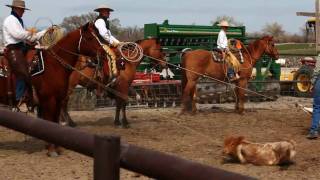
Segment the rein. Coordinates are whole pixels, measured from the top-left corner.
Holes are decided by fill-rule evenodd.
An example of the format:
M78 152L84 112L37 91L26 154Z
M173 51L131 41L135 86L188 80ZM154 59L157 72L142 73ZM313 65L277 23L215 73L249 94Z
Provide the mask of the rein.
M65 62L64 61L61 57L57 55L54 51L50 50L48 52L64 67L67 69L72 70L77 72L89 80L89 81L93 82L101 87L105 90L110 92L126 101L130 98L128 96L118 92L118 91L115 90L96 80L88 76L76 68Z
M72 70L77 72L86 78L90 81L96 84L101 87L105 90L109 92L110 92L126 101L130 98L128 96L118 92L118 91L115 90L96 80L88 76L82 72L78 69L65 62L62 58L55 53L51 47L48 51L62 66L69 70ZM56 44L55 46L56 46L63 51L76 56L83 56L83 55L65 49ZM85 40L85 38L83 38L81 28L80 31L80 36L78 46L79 53L80 52L82 40ZM92 35L94 36L101 46L103 45L96 35L95 34L91 32ZM92 57L86 56L83 57L85 57L90 59Z

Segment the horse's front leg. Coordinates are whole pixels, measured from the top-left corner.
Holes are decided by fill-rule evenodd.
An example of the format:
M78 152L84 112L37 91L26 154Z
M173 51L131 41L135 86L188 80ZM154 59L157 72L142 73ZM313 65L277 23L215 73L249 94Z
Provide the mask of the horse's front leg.
M123 102L122 105L121 110L122 108L122 127L125 128L129 128L130 127L129 123L127 119L126 112L126 102Z
M246 79L240 79L237 83L238 88L237 86L236 90L237 98L236 106L236 110L239 114L243 114L244 112L245 93L245 89L247 88L247 84L248 80Z
M58 106L57 107L57 102L55 98L53 97L51 97L47 99L40 102L41 115L43 119L53 122L58 123L61 109L61 104ZM46 146L47 150L47 155L50 157L56 157L59 155L57 151L56 152L56 147L54 144L50 143L49 142Z
M114 124L116 126L120 126L121 124L120 120L118 119L120 119L119 115L120 117L121 103L120 101L117 97L116 102L116 111L115 115Z

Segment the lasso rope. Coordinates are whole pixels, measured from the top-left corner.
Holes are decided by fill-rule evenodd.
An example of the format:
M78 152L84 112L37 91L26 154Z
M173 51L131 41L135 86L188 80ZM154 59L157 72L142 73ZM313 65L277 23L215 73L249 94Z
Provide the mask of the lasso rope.
M142 49L137 43L131 42L123 42L125 43L121 43L118 47L118 49L120 53L123 58L130 62L138 62L143 58L144 54Z
M49 48L56 44L59 40L63 38L64 34L64 32L62 28L56 25L54 25L50 28L53 29L51 32L47 31L40 39L39 41L41 45L46 47L47 50Z
M239 88L240 89L244 90L248 92L250 92L259 96L264 97L268 99L273 99L273 97L267 96L263 94L259 93L255 91L253 91L249 89L245 88L229 83L212 77L205 74L199 73L195 71L185 68L182 67L174 64L172 63L167 62L167 61L151 57L151 56L144 55L144 56L157 61L166 63L170 65L179 69L180 69L196 74L207 78L223 84Z

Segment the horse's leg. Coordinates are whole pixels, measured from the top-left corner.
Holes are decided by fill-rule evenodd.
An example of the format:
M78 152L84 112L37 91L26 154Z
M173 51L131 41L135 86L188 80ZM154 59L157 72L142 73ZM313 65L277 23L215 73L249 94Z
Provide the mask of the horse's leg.
M73 91L77 84L79 84L81 77L79 73L78 72L72 72L69 78L68 89L68 91L67 96L63 99L62 104L62 106L60 114L60 119L62 122L66 122L70 127L76 127L77 125L72 119L69 113L68 112L68 107L69 97L72 95Z
M120 119L119 115L120 117L121 104L121 100L118 98L116 98L116 111L115 115L114 124L116 126L120 126L121 124L120 120L118 119Z
M122 108L121 106L122 110L121 108L122 112L122 127L125 128L129 128L130 126L126 116L126 103L124 100L122 103Z
M44 101L40 101L41 107L40 105L41 112L41 116L42 114L43 119L53 122L58 122L56 121L59 120L54 118L58 118L60 113L59 114L60 109L57 109L57 103L55 98L54 97L50 97L52 98L49 98ZM46 147L47 149L47 155L50 157L57 157L58 155L57 151L56 153L55 145L51 143L48 143Z
M245 90L244 90L247 86L247 84L248 80L246 79L240 79L237 84L237 86L241 87L241 89L239 88L238 87L236 91L237 95L237 102L238 100L236 107L236 109L239 114L243 114L244 113L244 109L245 95Z
M196 89L196 85L192 88L191 92L192 96L192 114L196 114L197 110L196 103L196 98L197 94Z
M196 84L196 81L192 80L188 80L184 89L182 97L182 106L183 106L180 114L182 114L187 111L190 111L190 101L194 102L193 101L193 91L191 91L195 88Z

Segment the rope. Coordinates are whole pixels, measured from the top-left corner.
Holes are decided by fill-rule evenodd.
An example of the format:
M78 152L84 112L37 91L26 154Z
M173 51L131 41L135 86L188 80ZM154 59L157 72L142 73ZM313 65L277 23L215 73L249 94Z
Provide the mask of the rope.
M121 98L126 101L129 100L133 99L127 96L129 95L127 95L120 93L117 91L96 80L90 77L85 74L64 61L64 60L51 50L47 51L53 56L54 56L54 58L60 62L60 64L68 69L70 69L77 72L81 75L88 79L90 81L98 85L104 89L105 90L112 93L117 96Z
M141 47L137 44L133 42L123 42L125 43L121 43L118 47L118 49L120 53L123 58L130 62L139 62L143 57L143 51ZM124 53L125 51L126 53L126 54Z
M63 38L64 34L64 32L62 28L58 26L54 25L51 27L53 30L52 32L46 31L44 35L41 37L39 41L41 45L47 47L45 48L49 48L56 44L59 40Z
M268 99L273 99L273 97L267 96L263 94L259 93L255 91L253 91L249 89L245 88L229 83L212 77L189 69L181 67L171 63L165 61L160 59L154 58L150 56L144 55L144 56L149 58L152 59L153 59L160 62L164 62L170 65L179 69L180 69L196 74L207 78L223 84L239 88L240 89L244 90L248 92L250 92L259 96L264 97Z

